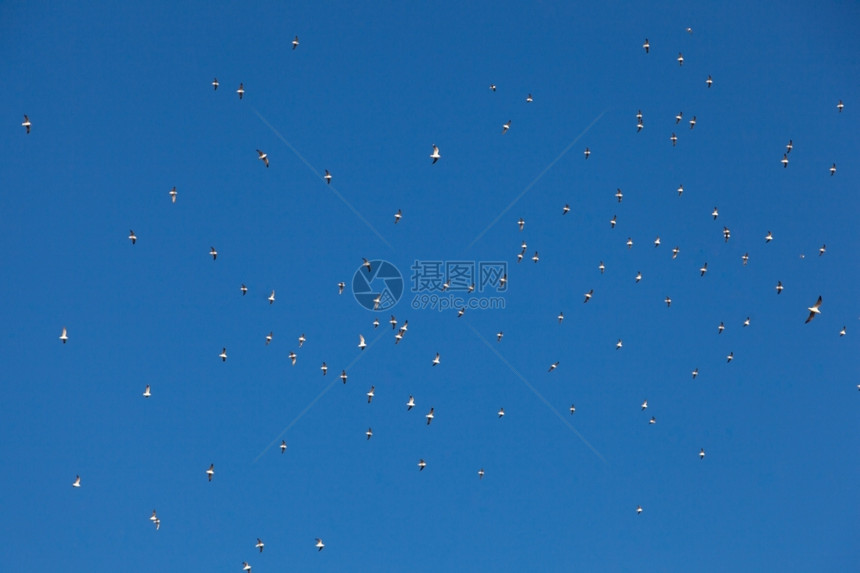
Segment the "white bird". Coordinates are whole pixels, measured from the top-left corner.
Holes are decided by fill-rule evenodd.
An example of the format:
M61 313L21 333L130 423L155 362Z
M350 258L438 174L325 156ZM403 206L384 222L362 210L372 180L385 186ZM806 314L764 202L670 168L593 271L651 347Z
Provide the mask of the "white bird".
M616 350L619 349L621 349L623 344L622 341L622 339L618 339L617 343L616 344Z
M258 149L257 150L259 160L263 161L266 167L268 168L269 166L269 161L268 157L266 153Z
M218 81L217 77L215 77L211 85L213 86L213 91L217 90L219 85L220 85Z
M429 157L433 159L432 164L435 164L441 157L441 155L438 147L434 144L433 145L433 150Z
M682 66L684 61L684 59L682 53L679 52L679 55L677 59L679 66Z
M610 221L611 228L613 228L614 229L617 223L617 215L613 215L612 219Z
M327 184L330 184L332 179L332 175L330 174L329 170L326 169L325 171L324 178Z
M286 449L287 449L287 445L284 439L282 442L280 446L280 449L282 454L285 453Z
M533 98L531 93L530 93L527 95L526 102L529 103L533 102Z
M591 290L584 294L584 303L586 303L592 298L593 294L593 289L589 289Z
M210 464L210 466L206 471L207 476L209 481L211 482L213 478L214 474L214 464Z
M588 159L591 153L590 150L590 148L586 147L584 154L586 160Z
M702 276L702 277L706 274L707 270L707 263L706 261L700 269L700 276Z
M243 567L243 571L248 572L246 573L251 573L252 569L248 562L244 561L243 561L242 565Z
M295 366L297 358L297 356L295 352L291 351L288 356L291 361L291 363L294 367Z
M243 99L244 91L243 83L240 83L240 85L238 89L237 88L237 93L240 100Z
M642 277L642 273L641 272L637 272L637 274L635 278L635 282L637 283L641 281Z
M573 415L575 412L576 411L574 403L573 405L572 403L569 409L571 415Z
M617 200L618 203L621 203L623 198L623 194L620 188L618 188L616 193L615 196Z
M362 267L366 268L368 273L371 273L372 271L371 263L366 258L362 257Z
M154 509L149 519L154 522L158 519L157 514L155 509Z
M601 261L598 267L599 270L601 274L604 274L605 268L603 261Z
M638 505L636 511L637 511L637 515L642 513L643 509L642 509L641 505Z
M775 288L777 292L777 294L780 294L784 288L780 280L778 283Z
M846 326L843 326L839 333L840 336L845 336L846 334Z
M844 105L841 99L840 99L837 105L838 112L840 113L843 111L844 107Z
M223 347L222 350L222 351L219 355L219 356L222 360L222 362L226 362L227 357L226 348L227 347Z
M679 254L680 250L678 246L676 246L672 251L672 256L673 260L676 259L677 255Z
M683 113L682 111L678 113L675 118L676 120L676 125L680 123L680 122L683 117Z
M210 247L210 256L212 256L213 260L217 260L217 256L218 254L216 249L215 249L214 246Z
M67 331L66 327L63 327L62 330L61 334L59 338L62 342L64 344L67 342L68 338Z
M667 307L670 307L672 302L671 298L667 296L665 299L665 303L667 304Z
M438 353L436 353L436 355L432 362L432 366L436 366L436 365L440 364L440 354Z
M255 546L259 551L261 553L263 552L264 544L260 538L257 538L257 542Z
M767 243L768 243L773 240L773 236L771 232L772 231L768 231L765 238L766 242Z
M415 406L415 402L414 398L411 394L407 403L407 411L409 411Z
M728 356L727 354L727 363L730 363L733 359L733 352L730 352Z
M365 433L368 441L369 440L370 440L373 434L372 428L370 426Z
M339 295L342 294L345 288L345 283L343 282L339 282L338 285L338 293Z
M628 237L626 244L628 248L628 249L632 248L633 244L632 238L630 237Z
M550 372L557 368L559 364L559 361L554 362L556 363L551 364L548 370L548 372Z
M750 325L750 317L747 317L743 323L743 326L746 327Z
M566 215L570 210L569 204L565 204L565 205L563 208L563 215Z
M525 222L523 218L520 218L517 223L520 231L523 231Z
M466 307L462 307L458 312L458 318L462 317L464 314L466 309L464 308Z
M503 332L501 331L500 330L497 334L497 342L501 342L503 336Z
M650 49L650 44L647 37L645 40L642 46L646 53L646 54L649 53Z
M418 463L419 471L423 471L427 464L423 458L421 459L420 459Z
M321 369L322 373L325 376L327 374L327 370L328 368L326 362L323 362L320 369Z
M690 121L690 129L692 130L694 127L696 123L696 116L693 116Z
M749 258L749 257L748 253L745 253L742 257L742 261L744 266L746 266L748 262Z
M826 246L824 243L819 249L819 256L822 256L826 251Z
M372 385L369 391L367 392L368 404L370 404L375 394L375 386Z
M499 418L501 418L505 415L504 408L500 408L498 412L497 413Z
M700 448L699 457L700 459L704 459L705 455L705 451L703 447L701 450Z
M641 405L641 410L643 411L647 409L648 405L647 399L643 401L643 402Z
M79 475L76 475L76 477L72 485L73 485L73 487L79 488L81 484L81 479Z
M325 545L324 544L321 538L316 538L316 543L315 545L318 549L318 551L322 551Z
M558 323L561 324L563 322L564 318L563 312L560 312L557 318L558 319Z
M177 192L175 185L169 192L169 194L171 198L172 203L175 203L177 198L178 193Z
M656 424L656 417L653 417L653 415L649 421L649 424Z
M373 323L373 325L374 329L378 328L379 324L379 320L377 319L375 319Z
M489 89L494 92L496 91L496 85L494 84L490 84Z
M502 133L502 134L506 133L509 129L511 124L511 120L508 120L507 122L503 124Z
M711 75L708 75L708 77L706 81L707 87L709 88L712 86L713 82Z
M670 138L671 141L674 148L676 145L677 139L678 139L675 133L673 132Z
M718 334L721 334L725 328L725 327L723 322L720 322L720 324L718 327Z
M395 218L394 223L397 224L402 217L402 213L401 209L397 209L399 210L395 213L394 218Z
M299 45L299 40L298 36L295 36L292 42L292 49L295 50Z
M269 297L268 298L269 303L272 304L274 303L275 299L275 290L273 289Z
M836 171L836 165L837 164L833 163L829 170L831 176L835 175Z
M340 380L341 379L343 384L346 384L347 382L348 377L346 372L344 368L340 376Z
M130 230L129 239L132 243L133 245L134 243L135 245L137 238L133 230Z
M240 292L241 291L243 296L246 295L248 290L245 284L243 283L240 288Z
M718 212L718 208L716 207L714 207L712 214L714 220L716 220L717 219L719 214Z
M484 476L484 469L482 468L478 470L478 472L479 480L483 478Z
M691 374L692 374L692 378L695 379L698 375L698 368L697 368L693 370Z
M359 338L358 348L363 351L367 345L366 346L365 338L360 333Z
M143 394L142 393L143 397L147 398L151 397L151 387L148 383L145 387L145 390Z
M25 114L24 116L24 120L21 125L26 128L26 133L29 134L31 130L31 123L27 115Z
M805 323L809 323L816 315L820 314L820 307L822 303L822 298L823 297L819 296L817 302L811 307L807 307L810 313L807 319L806 319Z
M654 244L655 248L660 246L661 242L661 240L659 236L655 238Z
M429 411L425 416L426 420L426 424L429 426L434 418L434 407L431 407Z
M786 146L786 154L788 154L792 151L793 147L793 141L791 138Z
M304 333L300 335L300 336L298 339L299 344L299 348L301 348L306 340Z
M787 154L784 154L782 160L781 158L781 162L784 168L787 168L789 161L787 157Z

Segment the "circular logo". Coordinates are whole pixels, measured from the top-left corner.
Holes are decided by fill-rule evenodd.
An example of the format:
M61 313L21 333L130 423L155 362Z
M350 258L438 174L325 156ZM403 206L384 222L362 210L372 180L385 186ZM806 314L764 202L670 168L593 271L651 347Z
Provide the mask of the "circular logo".
M401 273L392 263L382 260L374 260L360 266L355 272L352 283L353 293L357 302L366 309L376 311L385 311L395 306L402 296L404 285Z

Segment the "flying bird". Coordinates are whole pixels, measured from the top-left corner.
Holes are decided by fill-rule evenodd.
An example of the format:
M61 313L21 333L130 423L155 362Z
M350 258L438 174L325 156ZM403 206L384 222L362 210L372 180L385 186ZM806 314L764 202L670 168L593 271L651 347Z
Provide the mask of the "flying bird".
M584 294L584 303L587 303L592 298L593 294L593 289L589 289L591 290Z
M415 402L414 398L411 394L407 403L407 411L409 411L415 406Z
M294 367L295 366L297 358L297 356L295 352L291 351L288 356L291 361L291 363Z
M590 150L587 146L584 152L584 156L586 160L588 159L591 153Z
M257 538L257 542L255 546L259 551L261 553L263 552L264 544L260 538Z
M632 248L633 244L632 238L630 237L628 237L626 244L628 248L628 249Z
M562 323L564 319L564 315L563 312L560 312L557 318L558 319L558 323L560 324Z
M434 407L431 407L429 411L425 416L426 420L426 425L428 425L429 426L434 418Z
M433 146L433 150L430 156L433 159L432 164L434 164L440 159L441 155L439 151L439 149L434 143Z
M701 450L700 448L699 457L700 459L704 459L705 455L705 451L703 447Z
M212 256L213 260L213 261L217 259L218 252L217 251L214 247L215 246L211 246L210 249L210 256Z
M327 374L327 370L328 368L326 362L323 362L321 366L321 370L323 375L325 376Z
M269 166L269 160L267 154L262 151L258 149L257 150L259 160L263 161L266 167L268 168Z
M636 510L637 514L637 515L642 513L643 509L642 509L641 505L638 505Z
M401 209L398 209L394 216L394 223L397 224L402 217L402 213Z
M611 228L615 228L615 227L617 223L617 215L613 215L612 219L610 220Z
M509 129L511 124L511 120L508 120L507 122L503 124L502 130L502 134L506 133Z
M246 573L251 573L252 569L250 564L247 563L249 562L243 561L242 565L243 567L243 571L248 572Z
M672 302L671 298L667 296L665 299L665 302L667 306L667 308L671 306L671 302Z
M292 42L292 50L295 50L298 46L299 44L299 40L298 36L295 36Z
M767 231L766 238L765 236L766 243L768 243L773 240L773 236L771 232L772 231Z
M286 449L287 449L287 445L284 439L282 442L280 446L280 449L282 454L285 453Z
M218 89L219 83L217 77L215 77L212 82L213 90L214 91Z
M708 263L706 261L703 266L699 269L700 271L700 276L702 276L703 277L706 273L708 269L707 268Z
M211 482L213 478L214 474L214 464L210 464L210 467L206 470L207 478L208 476L208 481Z
M145 387L145 390L143 394L142 393L143 397L147 398L151 397L151 387L148 383Z
M241 291L243 296L246 295L248 290L245 284L243 283L240 288L240 292Z
M372 428L370 426L365 433L367 438L365 439L370 440L373 434Z
M727 363L730 363L733 359L733 352L730 352L728 356L727 354Z
M698 375L698 368L697 368L692 371L692 378L695 379Z
M569 204L565 204L565 205L563 208L563 215L566 215L570 210Z
M345 283L343 282L339 282L338 285L338 293L339 295L343 293L345 287Z
M275 299L275 291L274 288L268 298L269 303L272 304L274 303Z
M784 288L780 280L778 282L775 288L777 292L777 294L780 294Z
M517 222L518 226L520 231L523 231L525 222L523 218L520 218Z
M575 412L576 411L574 403L573 405L572 403L569 409L571 415L573 415Z
M655 238L654 244L655 248L660 246L661 242L661 240L659 236Z
M81 484L81 479L79 475L76 475L76 477L72 485L73 485L73 487L79 488Z
M494 92L496 91L496 85L494 84L490 84L489 89Z
M340 376L340 380L341 379L343 384L345 384L347 383L347 379L348 377L346 372L344 368Z
M436 366L436 365L440 364L440 354L438 353L436 353L436 355L432 362L432 366Z
M842 329L840 330L839 335L841 337L846 335L846 326L843 325Z
M367 392L368 404L370 404L375 394L375 386L372 385L369 391Z
M178 193L177 192L175 185L169 192L169 194L171 198L172 203L175 203L177 198Z
M68 341L67 328L63 326L61 334L59 337L63 344L64 344Z
M826 251L826 244L823 244L819 249L819 256L822 256Z
M420 459L418 463L419 471L423 471L427 464L423 458L421 459Z
M601 274L604 274L605 270L605 265L602 260L599 264L598 268Z
M482 468L478 470L478 472L479 480L483 478L484 476L484 469Z
M129 239L132 243L133 245L134 243L135 245L137 238L133 230L130 230Z
M793 147L793 140L790 139L787 145L786 146L786 154L788 154L792 151Z
M646 398L641 405L641 410L643 411L647 409L648 407L648 402Z
M552 364L551 364L548 370L548 372L550 372L557 368L559 364L559 362L558 361Z
M326 168L324 178L327 184L330 184L332 179L332 176L328 170Z
M505 415L504 408L500 408L498 412L497 413L499 418L501 418Z
M359 338L358 348L363 351L367 345L366 346L365 338L360 333Z
M367 259L362 257L362 267L366 268L368 273L371 273L372 271L371 263Z
M676 145L677 139L678 139L675 133L673 132L670 138L670 139L672 142L673 147L677 146Z
M789 161L787 157L787 154L784 154L782 160L781 158L781 162L784 168L787 168Z
M725 327L723 322L720 322L719 326L718 327L718 334L720 334L724 331Z
M822 303L822 298L823 297L819 296L817 302L812 306L807 309L811 312L805 322L808 323L815 318L816 315L820 314L820 307Z
M239 97L240 100L243 99L244 91L243 83L240 83L240 85L238 89L237 88L237 93Z
M635 278L635 282L637 283L641 281L642 277L642 273L641 272L637 272L637 274Z
M833 163L829 170L831 176L835 175L836 171L836 165L837 164Z
M527 103L531 103L533 102L533 98L531 93L530 92L527 96L526 101Z
M689 122L691 131L693 129L696 123L696 116L693 116Z
M316 538L316 543L315 545L318 549L318 551L322 551L325 545L324 544L321 538Z
M615 196L619 204L620 203L621 203L623 198L623 194L620 188L618 188L616 193Z
M678 125L682 119L683 117L683 112L681 111L676 115L675 120L676 118L676 125Z
M31 123L28 117L29 116L25 114L24 116L24 120L21 125L26 128L26 134L30 134L31 128Z
M679 66L682 66L684 61L684 60L683 56L681 52L679 52L679 55L677 59Z
M649 53L650 49L650 44L647 37L645 40L642 46L646 53L647 54Z
M843 111L844 107L844 105L841 99L840 99L837 105L838 112L840 113Z
M672 251L672 256L673 260L676 259L676 258L680 251L679 247L676 246Z
M707 87L709 88L712 86L713 82L711 75L708 75L708 77L706 81Z
M306 340L304 333L300 335L300 336L298 339L299 344L299 348L301 348Z
M503 336L503 332L501 331L500 330L497 334L497 342L501 342Z
M750 325L750 317L747 317L743 323L743 327L746 327Z
M616 350L621 349L623 344L622 341L622 339L618 339L617 343L616 344Z
M717 219L719 214L718 212L718 208L715 206L713 210L712 215L713 219L715 220Z
M222 362L226 362L227 357L226 348L227 347L224 347L219 355L219 356L222 360Z

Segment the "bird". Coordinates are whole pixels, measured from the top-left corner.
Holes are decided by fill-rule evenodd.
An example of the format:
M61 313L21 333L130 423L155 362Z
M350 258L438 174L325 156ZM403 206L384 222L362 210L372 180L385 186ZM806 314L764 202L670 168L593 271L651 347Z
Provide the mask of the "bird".
M346 372L344 368L340 376L340 380L341 379L343 384L345 384L347 383L347 379L348 377Z
M836 171L836 165L837 164L833 163L829 170L831 176L835 175Z
M273 304L275 300L275 291L274 288L268 298L269 304Z
M243 83L240 83L238 90L237 88L237 93L239 97L240 100L243 99L244 91Z
M208 481L211 482L214 475L214 464L210 464L210 467L206 470L207 478L208 476Z
M789 161L787 157L787 154L784 154L782 159L781 162L784 168L787 168Z
M434 164L440 159L441 155L439 151L439 148L434 144L432 145L433 149L432 153L430 154L430 158L432 158L432 164Z
M178 193L177 192L175 185L169 192L169 194L171 198L172 203L175 203L177 198Z
M365 439L370 440L373 434L372 428L370 426L365 433L367 438Z
M362 257L362 267L366 268L369 275L372 271L372 267L370 262L366 258Z
M211 246L210 249L210 256L212 256L213 260L213 261L217 259L218 252L217 251L214 247L215 246Z
M339 282L338 285L338 293L339 295L343 293L345 287L345 283L343 282Z
M842 329L840 330L839 335L841 337L846 335L846 326L843 325Z
M219 83L217 77L215 77L212 82L213 90L214 91L218 89Z
M499 280L499 286L500 288L504 288L507 282L507 276L505 272L502 277Z
M649 424L656 424L656 417L653 417L653 415L649 421Z
M326 168L324 178L327 184L330 184L332 179L332 175L330 173Z
M156 522L158 519L157 514L155 509L154 509L149 519L154 522Z
M840 113L843 111L844 107L844 105L841 99L840 99L837 105L838 112Z
M148 383L145 387L145 390L143 394L142 393L143 397L147 398L151 397L151 387Z
M483 478L484 476L484 469L482 468L478 470L478 472L479 480Z
M539 256L538 251L535 251L535 252L532 258L533 262L536 263L539 261Z
M786 155L790 153L792 151L793 147L793 141L791 138L786 146Z
M591 289L586 293L584 295L584 303L587 303L592 298L593 294L593 289Z
M588 148L587 146L584 152L584 156L586 160L588 159L591 153L589 146Z
M563 215L566 215L570 210L569 204L565 204L565 205L563 208Z
M295 50L298 46L299 44L299 40L298 36L295 36L292 42L292 50Z
M511 120L508 120L507 122L503 124L502 130L502 134L506 133L509 129L511 124Z
M649 53L650 49L650 44L648 38L645 38L645 40L642 46L646 53L647 54Z
M616 350L621 349L622 347L622 339L618 339L617 343L616 344Z
M571 404L570 408L569 409L571 415L573 415L574 414L576 409L574 404Z
M765 236L766 243L768 243L773 240L773 236L771 232L772 231L767 231L766 238Z
M780 294L784 288L780 280L778 282L775 288L777 292L777 294Z
M321 370L324 377L327 373L327 369L328 369L326 362L323 362L321 366Z
M729 239L731 234L729 228L724 226L723 233L725 242L728 242Z
M558 323L560 324L562 323L564 319L564 315L563 312L560 312L557 318L558 319Z
M59 337L63 344L67 343L68 337L67 332L67 328L63 326L61 334Z
M458 312L457 317L459 318L463 316L466 310L465 307L463 307L458 310Z
M136 235L133 230L130 230L130 232L129 237L128 237L132 244L135 244L137 239Z
M655 248L660 246L661 242L661 240L659 236L655 238L654 244Z
M494 92L496 91L496 85L494 84L490 84L489 89Z
M402 212L399 208L398 210L394 216L394 223L397 224L402 217Z
M697 368L692 371L692 378L695 379L698 375L698 368Z
M670 139L672 142L673 147L676 146L677 138L676 134L673 132L670 138Z
M693 31L691 27L687 27L686 30L690 35L691 33L692 35Z
M648 402L646 398L641 405L641 410L643 411L647 409L648 407Z
M419 471L423 471L427 464L423 458L421 459L420 459L418 463Z
M517 223L520 231L523 231L525 222L523 218L520 218Z
M681 111L676 115L675 120L676 118L676 125L678 125L682 119L683 117L683 112Z
M502 331L499 331L497 334L497 342L501 342L503 335L504 335Z
M601 274L604 274L605 270L605 265L602 260L599 264L598 268Z
M689 122L691 131L693 129L696 123L696 116L693 116Z
M161 523L159 518L154 519L154 523L156 531L158 531L160 528L160 523Z
M746 254L742 255L742 262L745 267L748 263L749 257L748 253L744 253Z
M639 109L636 116L637 118L637 122L641 124L643 119L643 115L641 111L641 109Z
M316 538L316 542L315 546L317 547L318 551L322 551L325 545L324 544L321 538Z
M260 538L257 538L257 542L255 546L259 551L261 553L263 552L264 544Z
M301 348L306 340L304 333L300 335L300 336L298 339L299 344L299 348Z
M674 247L672 251L672 256L673 260L676 259L676 258L680 251L679 247Z
M366 344L365 339L363 335L359 334L359 340L358 347L360 350L364 350L367 345Z
M291 351L288 356L291 361L291 363L294 367L295 366L297 358L297 356L295 352Z
M428 425L429 426L434 418L434 407L431 407L429 411L425 416L426 420L426 425Z
M809 323L816 315L820 314L820 307L822 303L822 298L823 297L819 296L816 302L812 307L807 307L810 312L808 317L804 323Z
M415 406L415 402L414 398L411 394L407 403L407 411L409 411Z
M31 130L31 123L28 117L29 116L25 114L24 116L24 120L21 125L26 128L26 134L30 134Z
M438 353L436 353L436 355L432 362L432 366L436 366L436 365L440 364L440 354Z
M222 362L226 362L227 357L226 348L227 347L224 347L219 355L219 356L222 360Z
M559 363L559 361L554 362L556 363L551 364L548 370L548 372L550 372L554 370L558 367Z
M715 206L713 210L712 215L713 219L715 220L717 219L719 214L718 212L718 208Z
M682 184L677 188L678 195L679 197L683 195L684 189L684 188Z
M720 324L718 327L718 334L720 334L724 331L725 327L723 322L720 322Z
M531 93L529 93L526 98L526 102L528 103L532 103L533 101L533 97Z
M707 267L708 263L706 261L703 266L699 269L700 271L700 276L702 276L703 277L707 271Z
M632 248L633 244L632 238L630 237L628 237L626 244L628 248L628 249Z
M637 274L635 278L635 282L637 283L641 281L642 277L642 273L641 272L637 272Z
M287 445L284 439L282 442L280 446L280 449L282 454L285 453L286 449L287 449Z
M72 485L74 487L79 488L81 484L81 479L79 475L76 475L76 477Z
M701 450L700 448L699 457L700 459L704 459L705 455L705 451L703 447Z
M612 219L610 220L611 228L615 228L615 227L617 223L617 215L613 215Z
M263 162L268 169L269 165L269 160L267 154L262 151L258 149L257 148L258 158Z
M243 283L240 288L240 292L241 291L243 296L246 295L248 290L245 284Z
M822 256L826 251L826 244L823 244L819 249L819 256Z
M367 392L368 404L370 404L375 394L375 386L372 385L369 391Z
M683 55L680 51L677 60L679 64L679 66L682 66L684 61Z
M707 87L709 88L712 86L713 82L711 75L708 75L708 77L706 81Z
M636 511L637 511L637 515L642 513L643 509L642 509L641 505L638 505Z
M730 363L733 359L733 352L730 352L727 356L727 363Z
M671 306L671 302L672 302L671 298L667 296L665 299L665 303L667 304L667 308Z
M616 193L615 196L619 204L620 203L621 203L623 198L623 194L620 188L618 188Z
M374 329L378 328L379 324L379 320L377 319L375 319L373 323L373 325Z
M505 415L504 408L500 408L498 412L497 413L499 418L501 418Z
M750 325L750 317L747 317L743 323L743 327L746 327Z

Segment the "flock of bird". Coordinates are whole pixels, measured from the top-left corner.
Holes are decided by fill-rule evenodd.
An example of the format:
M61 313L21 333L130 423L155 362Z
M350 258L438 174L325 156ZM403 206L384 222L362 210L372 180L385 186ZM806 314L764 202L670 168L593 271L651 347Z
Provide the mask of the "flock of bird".
M401 323L393 314L389 320L396 345L402 341L408 330L408 320ZM822 314L823 296L819 296L807 309L806 324ZM782 168L788 168L794 141L789 140L781 160ZM430 164L436 164L443 158L439 146L431 143ZM643 130L645 117L641 109L635 115L637 133ZM203 472L208 482L215 480L215 464L211 463ZM515 261L519 264L527 255L527 243L523 240ZM270 164L268 153L256 148L257 158L268 168ZM435 420L435 408L431 405L424 416L427 427ZM363 352L368 346L364 333L357 333L358 349ZM59 338L63 345L70 341L69 330L63 325ZM157 513L154 509L149 518L157 531L162 525ZM24 115L22 126L27 134L31 134L32 123L28 115ZM584 293L583 304L589 303L596 294L593 288ZM372 263L365 258L360 266L370 275L373 271ZM698 271L700 277L705 277L708 270L708 261L702 261ZM417 405L414 396L410 395L405 403L408 412ZM429 364L434 367L441 365L441 355L437 351ZM179 195L175 186L169 190L170 201L175 204ZM423 457L417 460L418 471L424 471L429 465ZM325 548L322 538L316 537L313 544L319 552ZM228 360L227 347L222 347L218 357L223 363ZM372 403L376 388L372 385L366 394L368 404ZM245 95L244 83L239 83L236 93L240 101ZM131 229L127 238L134 246L138 241L138 235ZM715 80L709 75L703 81L706 89L712 89ZM501 134L507 134L511 128L511 120L502 123ZM332 174L327 169L321 177L327 184L331 184ZM152 398L152 388L148 383L142 395L147 399ZM723 238L727 242L732 238L729 227L723 227ZM620 187L615 193L616 203L622 203L624 195ZM253 547L262 553L265 545L258 537ZM690 131L695 128L698 118L694 115L688 119ZM526 223L524 217L515 221L519 231L523 231ZM218 260L218 251L211 245L209 254L213 261ZM780 295L785 287L779 279L775 285L776 294ZM645 54L649 54L652 46L646 38L642 46ZM763 237L765 244L775 240L769 229ZM559 367L560 360L549 364L547 372L551 373ZM76 475L72 485L76 488L82 487L81 475ZM346 283L342 281L337 284L337 294L344 294ZM301 349L306 341L304 332L297 340L297 348ZM399 223L404 214L398 209L394 215L394 224ZM297 353L294 349L288 356L292 365L296 365ZM678 136L673 131L669 139L673 147L677 145ZM671 250L672 259L676 259L681 251L678 245ZM270 305L276 303L274 288L267 299ZM349 377L343 368L339 376L344 385ZM587 161L593 151L586 146L582 154ZM327 376L328 366L324 361L320 367L322 376ZM615 344L615 350L623 350L623 341L620 337ZM281 455L287 451L287 445L284 439L279 446ZM845 105L839 99L835 110L841 114ZM570 212L570 204L565 204L561 211L562 217ZM242 297L248 293L248 287L243 283L239 289ZM296 36L292 42L292 50L298 49L300 39ZM675 125L679 125L684 116L680 111L675 117ZM501 406L496 413L499 419L505 417L505 409ZM365 433L367 441L373 437L373 430L369 426ZM684 55L679 52L677 60L679 67L684 65ZM641 411L645 412L650 406L647 399L641 403ZM251 572L251 565L246 561L242 562L243 571ZM540 260L538 250L530 258L536 265ZM715 221L719 218L719 212L715 205L711 215ZM607 267L601 260L597 268L602 275ZM638 270L634 278L636 284L642 280L643 274ZM613 215L609 222L613 230L617 223L617 216ZM654 248L659 248L662 243L659 236L653 240ZM265 338L266 346L272 341L273 334L271 330ZM556 319L560 325L564 320L564 312L560 311ZM530 92L524 100L531 105L535 100ZM477 470L478 479L483 479L485 471L483 467ZM212 82L213 91L219 89L219 82L216 77ZM500 330L496 335L497 342L501 344L504 333ZM633 240L630 236L625 243L628 249L633 248ZM672 305L672 297L666 296L664 302L668 308ZM750 256L746 252L742 258L742 264L747 265ZM701 448L698 453L699 460L705 459L705 449ZM827 245L821 245L818 256L824 256ZM836 174L836 163L828 169L831 176ZM718 335L724 331L725 325L721 322L717 329ZM732 362L734 355L731 351L726 357L727 362ZM685 191L681 184L677 190L679 198ZM635 510L638 515L643 512L642 505L637 505ZM748 316L743 323L744 328L750 325L751 320ZM699 369L695 368L691 373L694 380L698 375ZM572 403L568 411L573 415L577 409ZM500 280L502 287L508 279L506 273ZM647 423L656 424L656 416L651 416ZM380 326L377 318L371 325L375 329ZM845 337L846 329L844 325L838 334ZM490 90L495 93L497 86L490 83ZM466 310L462 308L457 310L459 318ZM442 290L448 287L447 281Z

